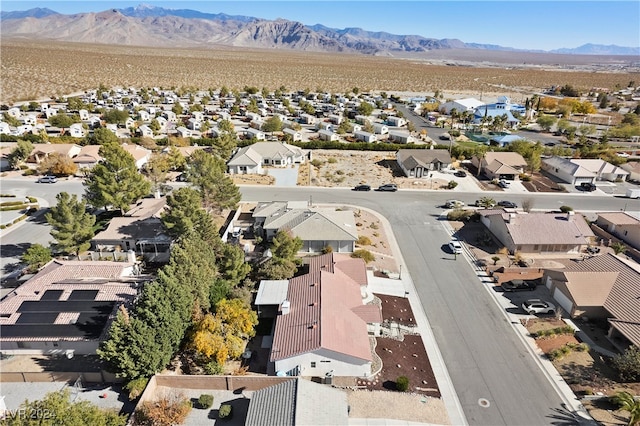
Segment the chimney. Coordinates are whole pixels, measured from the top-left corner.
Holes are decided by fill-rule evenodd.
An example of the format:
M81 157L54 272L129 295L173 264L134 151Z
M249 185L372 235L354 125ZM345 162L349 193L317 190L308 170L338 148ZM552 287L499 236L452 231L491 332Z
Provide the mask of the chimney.
M288 314L290 310L290 303L288 300L284 300L281 305L281 314L284 315Z
M573 218L575 214L575 212L573 211L568 211L567 214L566 220L569 221L571 221Z
M515 221L516 213L511 212L507 214L509 215L508 216L506 222L511 224L514 219Z

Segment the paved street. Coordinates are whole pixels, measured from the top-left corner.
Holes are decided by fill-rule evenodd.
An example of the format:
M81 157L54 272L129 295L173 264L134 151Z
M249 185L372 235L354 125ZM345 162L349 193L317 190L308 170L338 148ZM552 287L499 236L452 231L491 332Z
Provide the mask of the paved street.
M443 201L455 197L469 204L479 197L477 192L400 190L396 193L354 192L346 189L257 187L241 187L244 201L304 200L316 203L331 203L357 205L373 209L384 215L390 222L406 263L405 268L411 275L469 424L482 425L550 424L555 410L560 409L563 401L526 349L487 291L483 287L468 262L461 255L455 260L440 248L451 238L439 220ZM523 199L532 199L536 209L555 209L564 204L587 211L623 210L630 200L591 194L509 194L509 199L521 204ZM9 247L32 242L46 233L34 223L27 222L11 232L2 234L2 245ZM33 183L22 184L19 180L2 180L3 192L22 191L55 203L55 192ZM55 189L80 194L83 190L80 181L66 181ZM482 193L499 198L500 194Z

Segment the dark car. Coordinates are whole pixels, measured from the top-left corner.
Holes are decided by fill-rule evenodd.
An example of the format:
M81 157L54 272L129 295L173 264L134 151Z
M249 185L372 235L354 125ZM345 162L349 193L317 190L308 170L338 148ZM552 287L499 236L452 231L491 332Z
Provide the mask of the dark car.
M357 185L359 186L355 186L352 190L357 191L370 191L371 189L370 185Z
M467 175L467 173L466 172L462 170L459 170L455 172L454 175L458 177L466 177Z
M498 206L508 208L516 208L518 207L516 203L510 201L504 200L497 202L497 204Z
M386 184L379 186L377 189L377 191L381 191L394 192L398 190L397 185L395 184Z
M520 280L522 279L513 279L513 280L505 282L501 284L502 289L506 292L523 291L533 291L537 288L535 282Z
M580 187L581 190L591 192L591 191L595 191L597 188L595 184L587 182L582 182L579 187Z

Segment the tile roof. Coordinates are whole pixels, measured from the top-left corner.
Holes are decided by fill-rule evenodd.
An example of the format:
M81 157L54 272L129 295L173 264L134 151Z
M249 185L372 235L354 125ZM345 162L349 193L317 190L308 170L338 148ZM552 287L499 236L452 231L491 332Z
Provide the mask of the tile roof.
M594 235L589 226L582 216L577 214L537 213L530 213L522 212L508 213L495 210L480 210L479 213L483 216L494 216L499 215L504 223L512 240L516 245L547 244L557 244L578 245L588 244Z
M555 168L558 168L571 175L575 177L595 177L596 173L585 168L580 166L580 165L572 162L571 160L556 156L542 159L543 163Z
M629 335L624 335L636 345L640 346L640 302L640 265L630 261L626 261L612 254L590 257L581 262L574 262L562 271L565 275L569 273L582 272L586 273L581 278L592 285L592 289L602 282L605 287L609 286L607 281L612 276L605 273L616 274L615 282L609 292L603 305L615 319L617 322L611 322L614 327L621 326L627 331L634 331ZM588 273L595 277L604 278L605 281L590 279Z
M516 167L524 167L527 165L526 161L519 153L513 152L488 152L484 155L484 159L487 164L492 164L495 160L505 165Z
M248 146L241 148L228 163L230 165L242 165L249 164L256 165L261 164L263 159L278 159L290 157L300 157L304 156L304 151L298 147L284 143L278 142L259 142Z
M252 395L245 423L248 426L329 425L343 425L348 423L348 405L346 392L335 388L315 383L303 378L299 378L255 391Z
M131 239L136 240L141 239L160 240L168 242L172 239L165 234L165 229L160 219L154 217L143 219L136 217L124 217L118 217L111 219L106 229L96 234L92 240L98 244L103 241L109 241Z
M450 164L452 160L448 151L444 149L399 149L396 155L398 163L402 164L407 170L413 169L417 166L425 167L429 164L438 162L446 164Z
M636 225L640 226L640 220L629 214L625 212L606 212L604 213L597 213L598 217L602 218L614 224L619 225Z
M361 286L342 271L339 263L333 263L328 255L323 255L319 261L310 266L310 272L304 275L292 278L289 282L288 297L290 304L289 313L277 317L271 356L271 361L276 361L322 348L371 362L371 358L366 319L382 319L381 315L377 318L371 310L362 308ZM323 270L322 265L327 265Z
M285 229L291 230L294 235L306 241L311 241L318 240L325 241L329 240L342 241L354 241L358 238L353 211L338 211L331 209L303 209L283 210L281 209L266 217L263 228L276 230Z
M581 306L603 306L618 277L619 272L587 271L572 272L568 271L563 274L567 281L566 285L576 305Z
M574 164L576 164L583 168L599 175L602 174L613 173L623 175L628 175L629 172L616 166L601 159L571 159L570 161Z

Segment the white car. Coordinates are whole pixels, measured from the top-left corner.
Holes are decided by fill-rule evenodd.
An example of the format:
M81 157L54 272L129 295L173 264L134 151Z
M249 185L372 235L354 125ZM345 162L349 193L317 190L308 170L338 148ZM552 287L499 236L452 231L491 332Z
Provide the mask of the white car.
M448 208L460 208L465 206L465 203L459 200L447 200L445 204L445 207Z
M457 254L462 254L463 250L461 243L457 240L453 240L449 242L448 246L452 253Z
M523 310L531 315L536 314L555 314L557 308L552 303L539 299L530 299L525 301L522 305Z
M498 185L503 188L509 188L510 186L510 182L506 180L502 179L500 181L499 179Z

